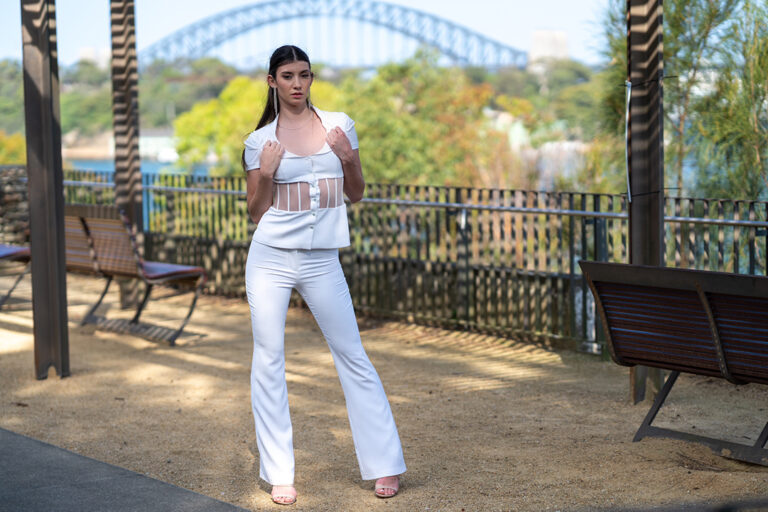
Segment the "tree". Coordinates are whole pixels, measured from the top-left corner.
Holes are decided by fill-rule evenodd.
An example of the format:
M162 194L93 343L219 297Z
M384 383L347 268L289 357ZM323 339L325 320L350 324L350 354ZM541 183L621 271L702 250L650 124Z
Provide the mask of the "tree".
M20 62L8 59L0 60L0 129L12 134L23 132L24 126L23 70Z
M574 176L559 176L555 183L556 189L566 191L587 191L591 193L612 194L617 194L626 189L626 175L622 166L616 162L623 162L624 153L622 145L616 143L616 136L602 135L592 139L589 146L584 155L584 163L576 172Z
M489 103L494 91L489 84L473 85L461 69L438 67L436 54L422 49L412 58L402 63L385 65L379 68L376 75L367 81L351 78L343 83L342 108L356 120L366 178L375 182L445 185L503 186L510 181L514 161L505 136L491 128L483 110Z
M530 99L538 95L540 87L538 78L532 73L516 68L502 68L496 74L491 81L497 94L509 96Z
M697 93L704 84L706 68L716 65L716 54L723 46L732 44L730 38L720 38L720 31L731 20L741 0L676 0L666 2L664 6L664 59L665 75L677 77L664 82L665 130L668 134L669 142L665 151L665 162L675 185L678 195L683 195L683 184L684 165L691 155L694 137L692 127L702 107L698 103L701 98Z
M110 80L109 69L100 69L95 62L88 60L80 60L72 66L63 69L61 80L62 88L66 89L70 86L87 87L99 89L110 85Z
M111 129L113 125L112 108L112 94L110 88L105 86L93 91L79 89L73 89L60 95L62 133L67 133L75 130L80 134L88 136L97 134Z
M570 137L580 140L591 140L597 136L601 122L599 113L604 77L600 74L591 75L588 81L563 87L556 93L551 102L551 107L556 118L564 120L568 127L568 133Z
M701 114L696 123L697 136L696 141L699 148L699 178L702 190L709 195L756 199L768 190L768 7L763 3L747 0L724 36L730 43L720 49L718 56L722 64L722 70L717 76L712 90L702 102Z
M4 131L0 130L0 165L13 165L17 164L24 165L26 162L26 149L24 137L18 133L7 135Z
M216 58L207 57L195 60L179 59L169 62L158 60L153 62L140 76L140 119L143 127L156 127L171 126L177 116L191 109L196 103L216 98L236 75L238 70Z
M668 183L672 183L678 194L683 194L684 169L694 157L694 127L702 109L700 102L702 87L706 85L708 71L718 68L717 53L724 46L732 44L724 34L742 0L669 0L664 3L663 52L665 76L669 77L664 81L665 143L665 159ZM621 0L612 0L606 15L604 23L609 63L604 84L605 98L602 116L605 133L624 133L625 91L618 86L626 80L627 61L625 3Z

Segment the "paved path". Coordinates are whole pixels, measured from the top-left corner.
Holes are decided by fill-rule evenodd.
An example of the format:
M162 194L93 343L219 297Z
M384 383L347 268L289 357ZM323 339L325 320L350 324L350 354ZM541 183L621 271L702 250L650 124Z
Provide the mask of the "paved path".
M170 484L68 451L0 428L0 511L49 512L80 512L87 511L120 512L151 511L174 512L235 512L243 509Z

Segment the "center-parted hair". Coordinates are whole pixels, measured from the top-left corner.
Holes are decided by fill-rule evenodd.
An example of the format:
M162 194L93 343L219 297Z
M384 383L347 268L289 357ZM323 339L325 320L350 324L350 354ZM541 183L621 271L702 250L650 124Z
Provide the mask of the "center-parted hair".
M270 57L268 74L276 79L277 68L285 64L289 64L295 62L307 62L311 69L311 63L307 53L297 46L291 45L285 45L276 49ZM275 103L275 97L271 90L267 92L267 99L264 110L258 123L255 129L257 130L270 123L277 117L277 106ZM245 171L244 149L240 160Z
M277 69L283 65L295 62L307 62L311 69L311 64L308 55L301 49L296 46L290 45L285 45L276 49L270 58L268 74L276 79ZM273 94L269 90L265 107L256 129L258 129L270 123L276 118L277 110Z

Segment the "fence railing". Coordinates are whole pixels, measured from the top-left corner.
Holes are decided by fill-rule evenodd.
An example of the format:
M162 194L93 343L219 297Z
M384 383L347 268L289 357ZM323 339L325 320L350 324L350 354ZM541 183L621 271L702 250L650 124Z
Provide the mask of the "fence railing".
M357 310L366 314L452 328L469 329L534 340L558 340L597 352L601 341L591 296L578 268L578 260L628 261L628 221L626 198L620 195L372 184L367 187L365 199L349 208L352 245L340 254ZM145 248L148 258L204 266L211 276L209 292L244 295L243 275L247 250L254 227L245 211L245 179L179 175L144 175ZM766 275L767 202L668 198L665 205L665 264L669 266ZM114 201L110 173L67 172L65 185L67 202L97 203Z

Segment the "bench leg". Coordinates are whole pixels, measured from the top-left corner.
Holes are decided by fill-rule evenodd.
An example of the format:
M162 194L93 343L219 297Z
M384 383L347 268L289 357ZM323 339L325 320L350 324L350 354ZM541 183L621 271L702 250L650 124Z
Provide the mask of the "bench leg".
M679 371L673 371L668 377L662 389L655 399L653 404L640 427L636 433L633 442L639 441L648 434L652 423L670 392L676 381L679 375Z
M675 430L666 428L652 426L651 424L662 406L678 376L680 372L676 371L671 373L638 431L633 439L634 443L646 437L653 437L677 439L704 445L708 447L720 456L764 466L768 466L768 449L764 448L768 438L768 424L764 427L755 444L750 446Z
M105 287L98 300L89 310L83 318L80 323L81 327L90 321L91 321L92 317L96 310L100 305L108 290L112 281L112 276L109 276Z
M17 278L14 283L8 291L0 300L0 309L10 297L12 293L23 278L29 271L29 265Z
M768 441L768 424L767 422L758 438L754 446L756 448L760 448L760 449L764 448L766 444Z
M189 320L192 314L196 304L196 302L202 289L204 282L201 277L195 290L194 295L189 311L178 330L170 337L169 342L171 346L175 346L175 341L182 332Z
M153 285L147 282L145 293L143 298L141 302L138 307L136 312L130 323L134 324L138 323L139 318L148 300L153 287Z

